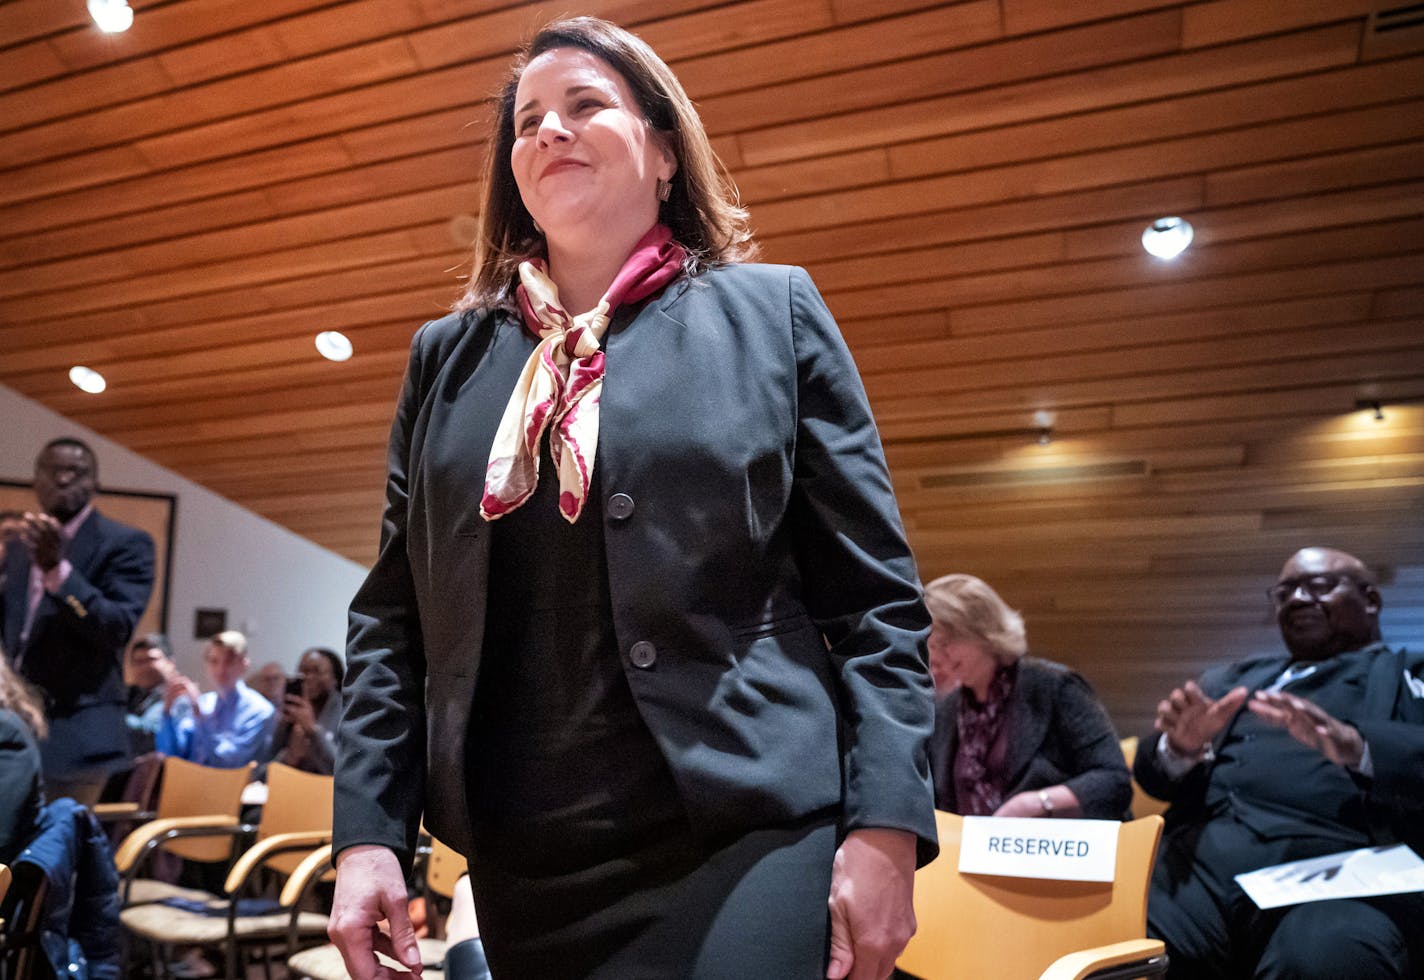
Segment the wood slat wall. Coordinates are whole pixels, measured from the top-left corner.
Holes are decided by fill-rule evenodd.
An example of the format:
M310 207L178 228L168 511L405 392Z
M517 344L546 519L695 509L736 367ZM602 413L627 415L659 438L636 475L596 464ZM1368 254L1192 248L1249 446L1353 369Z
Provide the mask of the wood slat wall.
M842 324L877 412L909 532L926 577L960 569L983 576L1026 612L1034 647L1087 673L1126 730L1141 730L1164 689L1211 661L1277 645L1261 591L1292 549L1315 542L1353 549L1386 575L1386 626L1395 639L1424 640L1424 32L1373 33L1379 0L962 0L751 0L747 2L588 0L580 7L640 31L677 69L750 208L768 260L807 265ZM386 430L413 328L447 308L462 286L491 94L520 40L568 5L480 0L135 0L135 26L123 36L99 35L78 0L10 0L0 17L0 381L338 552L367 563L374 555ZM1142 254L1141 228L1168 213L1193 221L1196 245L1172 264ZM358 355L343 365L319 360L311 337L329 327L347 332ZM74 362L101 369L111 388L87 397L65 379ZM1037 445L1033 412L1056 412L1053 441ZM1384 422L1355 407L1361 398L1385 404Z

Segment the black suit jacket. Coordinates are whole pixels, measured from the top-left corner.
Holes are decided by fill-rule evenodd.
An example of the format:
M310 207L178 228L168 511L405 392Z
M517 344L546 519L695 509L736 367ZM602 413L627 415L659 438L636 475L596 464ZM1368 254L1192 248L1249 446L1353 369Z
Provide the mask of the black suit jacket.
M1027 656L1020 660L1012 700L1005 800L1018 793L1063 784L1068 786L1079 800L1085 818L1120 820L1130 816L1131 780L1118 738L1107 713L1087 682L1081 676L1058 663ZM959 813L952 773L958 734L957 722L961 693L955 690L939 704L930 751L938 809Z
M1369 657L1367 668L1338 682L1349 687L1356 710L1340 717L1360 730L1371 753L1373 777L1352 774L1359 798L1342 812L1337 829L1301 815L1291 800L1256 799L1236 793L1217 811L1209 806L1215 762L1202 763L1175 781L1164 772L1157 751L1158 736L1143 739L1134 761L1134 775L1147 793L1173 803L1166 814L1169 841L1179 833L1189 836L1200 823L1223 815L1246 825L1263 838L1282 839L1297 836L1327 838L1338 832L1341 848L1362 845L1361 836L1376 844L1401 841L1424 849L1424 654L1395 651L1379 644L1353 654ZM1274 682L1290 661L1282 654L1257 657L1206 671L1198 683L1207 696L1218 698L1239 685L1253 692ZM1313 792L1309 781L1287 772L1279 784L1296 787L1301 796ZM1234 721L1214 740L1217 751L1231 737ZM1279 769L1287 760L1260 760Z
M920 835L922 861L936 853L926 748L934 708L923 648L929 625L875 429L857 372L829 313L803 270L744 264L677 282L635 315L618 315L605 338L607 361L596 462L605 496L627 495L627 506L602 508L615 631L631 691L673 774L696 831L711 838L842 806L845 827L900 827ZM535 342L517 320L501 312L435 320L417 333L390 443L387 499L379 558L353 603L336 788L336 847L382 843L408 858L422 807L429 830L459 850L468 850L466 732L485 629L490 536L477 510L490 447L510 392ZM545 457L540 478L555 478Z
M59 593L42 595L26 645L21 649L19 640L24 624L30 567L29 550L13 542L7 549L3 600L0 604L0 632L11 660L20 664L20 673L46 694L50 736L40 745L46 775L75 774L90 770L110 770L124 766L128 757L124 719L126 694L121 671L124 648L149 601L154 579L154 547L146 532L107 519L95 509L78 529L64 552L73 569Z

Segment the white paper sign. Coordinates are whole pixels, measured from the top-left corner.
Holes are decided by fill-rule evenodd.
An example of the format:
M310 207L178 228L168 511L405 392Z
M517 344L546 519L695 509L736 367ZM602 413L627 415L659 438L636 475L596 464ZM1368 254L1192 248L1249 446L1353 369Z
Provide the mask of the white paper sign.
M1238 883L1259 908L1266 909L1315 901L1345 898L1353 898L1424 891L1424 861L1405 844L1355 850L1273 866L1235 876Z
M960 851L959 872L1054 880L1093 881L1114 881L1118 834L1121 822L1105 820L979 817L964 817Z

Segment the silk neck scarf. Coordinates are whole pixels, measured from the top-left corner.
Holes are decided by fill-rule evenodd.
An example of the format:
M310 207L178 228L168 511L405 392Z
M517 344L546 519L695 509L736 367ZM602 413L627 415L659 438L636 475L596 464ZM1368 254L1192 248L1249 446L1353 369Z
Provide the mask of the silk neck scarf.
M1003 803L1005 773L993 770L991 756L1005 721L1017 672L1017 663L997 669L988 689L985 701L981 704L968 687L961 687L957 724L959 739L955 762L956 786L966 786L967 794L957 794L958 811L964 815L992 815Z
M573 524L582 512L591 485L599 428L599 409L605 366L601 342L613 312L621 305L637 302L657 294L681 272L685 253L666 226L658 223L637 243L597 306L583 314L571 315L560 305L557 289L542 259L534 258L520 264L517 294L525 324L539 342L527 361L507 405L491 449L481 506L481 516L490 522L522 506L534 492L539 476L539 447L546 430L549 434L549 452L559 480L559 512Z

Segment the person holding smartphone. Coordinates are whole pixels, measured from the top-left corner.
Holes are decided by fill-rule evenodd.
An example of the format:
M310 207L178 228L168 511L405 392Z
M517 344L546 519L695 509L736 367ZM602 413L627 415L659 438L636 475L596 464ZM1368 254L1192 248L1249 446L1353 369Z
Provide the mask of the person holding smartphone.
M332 774L334 766L335 734L341 711L339 692L344 671L342 661L333 650L318 647L306 650L299 661L298 676L288 680L278 723L261 761L265 763L275 760L308 772Z

